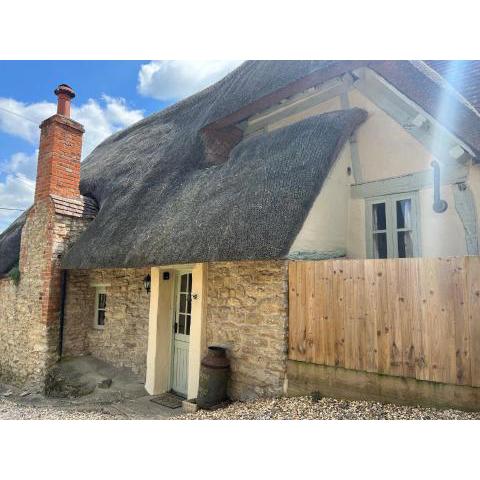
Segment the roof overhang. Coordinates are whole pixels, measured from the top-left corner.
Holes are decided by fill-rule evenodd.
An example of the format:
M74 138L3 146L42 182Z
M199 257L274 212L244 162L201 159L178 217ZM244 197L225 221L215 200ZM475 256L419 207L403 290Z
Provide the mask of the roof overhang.
M340 61L319 69L247 105L236 111L205 126L204 130L215 131L239 125L246 120L267 110L287 99L349 72L360 72L366 68L370 69L380 78L384 79L384 83L393 86L410 104L415 106L425 113L425 117L439 127L455 136L459 145L473 158L480 159L480 114L457 92L450 88L446 88L445 82L436 81L435 75L429 75L428 71L435 73L427 65L421 62L422 68L417 67L419 62L401 61ZM455 108L456 116L442 115L440 107L446 98Z

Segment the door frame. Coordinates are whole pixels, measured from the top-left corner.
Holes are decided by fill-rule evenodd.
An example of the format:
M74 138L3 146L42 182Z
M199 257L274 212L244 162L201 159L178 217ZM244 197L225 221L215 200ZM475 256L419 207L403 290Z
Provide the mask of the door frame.
M174 270L175 277L173 291L173 306L171 318L171 344L170 348L171 354L170 369L170 376L169 383L171 391L180 395L182 394L173 391L174 360L175 354L175 325L179 303L179 293L181 278L182 274L192 274L192 280L191 291L193 297L193 267L189 268L179 268ZM187 397L188 395L189 368L190 358L190 337L189 339L189 352L187 368ZM191 313L190 321L191 319L191 325L193 322L193 316Z
M177 270L186 270L192 272L192 296L196 294L196 298L192 300L190 340L189 347L188 384L187 399L196 398L198 391L201 355L206 351L206 308L207 286L207 263L198 263L197 264L171 265L151 268L151 285L149 319L146 378L145 388L150 395L156 395L170 391L172 383L173 337L176 286Z

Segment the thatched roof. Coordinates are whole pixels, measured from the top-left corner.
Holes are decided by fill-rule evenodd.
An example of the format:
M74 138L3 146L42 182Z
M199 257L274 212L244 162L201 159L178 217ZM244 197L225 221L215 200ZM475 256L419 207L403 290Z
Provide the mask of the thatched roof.
M63 259L65 268L128 267L213 260L267 258L279 258L286 255L341 146L366 114L357 109L320 115L277 131L241 141L232 151L224 164L208 167L201 130L210 125L225 126L267 107L292 90L315 84L362 65L370 65L391 82L388 63L405 63L402 76L393 68L393 77L398 76L400 91L421 101L427 110L430 92L425 91L425 82L416 91L407 80L419 84L418 75L434 90L439 86L408 62L254 61L245 63L214 85L112 136L96 148L82 164L80 189L82 194L94 198L100 207L97 217ZM480 129L480 124L467 133L478 141L475 128ZM3 233L0 237L0 250L3 242Z
M0 234L0 275L8 273L18 262L20 252L21 232L27 216L28 210L20 215L5 231Z
M71 268L113 267L118 266L126 267L240 259L268 259L281 258L287 254L339 150L357 125L366 118L366 113L358 109L320 115L268 134L264 134L245 140L235 147L226 164L198 169L174 168L170 171L146 171L138 182L126 188L122 185L111 193L91 226L64 258L64 267Z
M432 60L426 62L429 66L435 70L450 83L480 112L480 60Z

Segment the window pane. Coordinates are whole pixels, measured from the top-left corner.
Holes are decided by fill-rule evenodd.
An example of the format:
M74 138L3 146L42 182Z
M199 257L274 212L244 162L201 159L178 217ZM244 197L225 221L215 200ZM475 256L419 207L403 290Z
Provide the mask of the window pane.
M190 274L192 273L188 274L189 284L189 290L187 290L191 292L192 288L192 274Z
M184 313L186 312L187 304L187 294L180 294L180 300L179 311L180 313Z
M185 275L181 275L181 284L180 291L185 292L187 291L187 282L188 274L183 274Z
M191 292L189 295L188 293L187 302L187 313L189 313L190 315L191 311L192 297Z
M184 334L185 332L185 315L181 314L179 316L179 322L178 333L180 334Z
M373 231L380 230L386 230L386 204L384 203L372 204L373 213L372 211L373 217Z
M397 222L397 228L411 228L411 199L403 199L405 200L400 200L396 202Z
M374 252L373 251L374 257L375 258L387 258L387 237L386 233L379 233L373 235Z
M401 258L413 257L413 248L412 235L410 231L397 232L398 244L398 256Z
M186 335L190 335L190 328L191 322L191 318L189 315L187 318L186 333Z
M105 309L106 307L106 294L99 294L98 299L98 308L101 309Z
M98 310L98 317L97 324L100 326L104 326L105 324L105 311L103 310Z

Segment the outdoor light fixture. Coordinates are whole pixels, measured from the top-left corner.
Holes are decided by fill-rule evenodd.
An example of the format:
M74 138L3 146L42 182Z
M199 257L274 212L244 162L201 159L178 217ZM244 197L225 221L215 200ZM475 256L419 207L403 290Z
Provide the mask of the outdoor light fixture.
M440 198L440 164L436 161L431 161L431 165L433 169L434 177L434 197L433 210L437 213L442 213L446 211L448 207L448 205L446 201Z
M147 293L150 293L151 285L151 278L150 274L149 274L145 276L143 280L144 286L145 289Z

